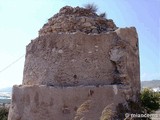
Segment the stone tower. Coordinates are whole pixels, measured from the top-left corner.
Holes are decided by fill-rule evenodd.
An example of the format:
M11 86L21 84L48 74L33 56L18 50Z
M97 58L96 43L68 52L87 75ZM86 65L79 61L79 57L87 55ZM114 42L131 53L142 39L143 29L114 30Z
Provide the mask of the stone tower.
M77 7L73 8L74 7L65 6L55 15L49 19L39 32L39 36L30 43L26 48L26 54L23 79L22 85L16 86L13 87L12 103L10 108L8 120L83 120L104 120L108 117L118 119L124 118L125 112L133 112L137 110L132 108L131 107L130 103L137 105L140 89L139 53L138 48L138 38L136 30L134 27L126 28L118 28L112 20L104 18L103 16L98 15L89 9Z

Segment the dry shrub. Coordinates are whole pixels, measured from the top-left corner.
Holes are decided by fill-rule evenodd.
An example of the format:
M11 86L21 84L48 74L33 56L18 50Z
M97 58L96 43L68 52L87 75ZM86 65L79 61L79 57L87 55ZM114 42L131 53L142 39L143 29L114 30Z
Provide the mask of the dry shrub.
M74 120L84 120L85 119L84 115L85 117L85 113L89 112L89 111L91 108L92 101L90 100L88 100L86 101L79 106L77 110L76 116L75 116Z
M98 9L96 5L94 3L90 3L88 4L87 4L83 7L86 7L84 8L90 10L91 12L96 13Z
M108 105L107 105L102 112L102 114L100 118L100 120L111 120L113 115L114 115L114 112L112 111L113 103Z

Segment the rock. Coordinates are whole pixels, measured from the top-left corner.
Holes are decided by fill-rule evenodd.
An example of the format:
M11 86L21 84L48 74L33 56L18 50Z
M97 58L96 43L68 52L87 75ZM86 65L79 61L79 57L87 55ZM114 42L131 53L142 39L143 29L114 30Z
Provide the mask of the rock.
M114 28L115 26L113 22L113 20L107 20L107 24L108 28Z
M87 34L90 34L95 33L99 34L103 32L111 31L112 29L113 31L116 30L112 28L117 28L113 21L114 20L108 20L99 16L95 13L89 10L84 8L76 7L75 8L68 6L66 6L61 9L60 9L59 13L58 13L48 20L48 24L47 22L39 32L39 36L43 36L47 34L47 35L54 32L53 31L58 33L60 32L67 33L65 32L71 33L75 32L75 29L73 28L76 28L76 31L81 31ZM97 33L95 30L95 29L99 30L97 29L101 28ZM95 32L92 32L92 30L95 31ZM52 30L50 29L51 27L52 29ZM85 30L88 29L90 30Z
M99 33L97 29L95 28L96 29L92 29L92 33L94 33L98 34Z
M86 17L81 17L81 21L79 22L84 23L86 21L85 18Z
M91 27L93 25L91 23L87 22L86 22L82 25L85 27Z

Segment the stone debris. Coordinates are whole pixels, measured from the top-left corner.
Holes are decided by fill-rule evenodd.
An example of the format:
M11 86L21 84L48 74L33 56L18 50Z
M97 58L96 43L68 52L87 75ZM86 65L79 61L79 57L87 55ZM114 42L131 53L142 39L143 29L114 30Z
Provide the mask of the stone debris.
M62 8L61 8L59 12L60 13L58 13L49 19L48 18L48 23L45 24L39 32L39 36L48 35L46 34L55 33L71 33L79 31L83 32L87 34L98 34L110 31L113 31L117 29L116 25L114 24L113 20L104 18L88 9L79 7L74 7L66 6Z

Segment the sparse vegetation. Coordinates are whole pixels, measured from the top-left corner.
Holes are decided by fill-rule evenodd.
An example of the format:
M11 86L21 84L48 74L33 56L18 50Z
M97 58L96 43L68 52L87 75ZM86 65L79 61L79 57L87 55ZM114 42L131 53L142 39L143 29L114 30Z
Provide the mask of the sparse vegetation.
M101 17L106 18L106 13L105 12L98 15Z
M96 5L93 3L89 3L85 5L84 4L84 8L89 10L90 11L94 13L96 13L98 9L97 5ZM106 13L104 12L102 13L100 13L99 16L103 18L106 18Z
M91 3L84 5L84 7L92 12L96 13L98 9L96 5L93 3L89 4Z
M147 113L150 113L159 109L160 107L160 93L159 92L155 92L152 90L145 88L141 93L141 99L142 107L143 107L146 112L147 110Z
M91 105L92 104L93 104L91 100L87 100L79 106L77 110L76 116L75 116L74 120L81 120L79 119L84 118L85 114L87 114L87 112L89 112Z
M113 113L112 108L113 104L109 104L111 105L106 106L102 112L102 114L100 118L100 120L111 120L113 115L114 115L114 111Z
M9 111L8 108L2 107L0 107L0 120L7 120Z

